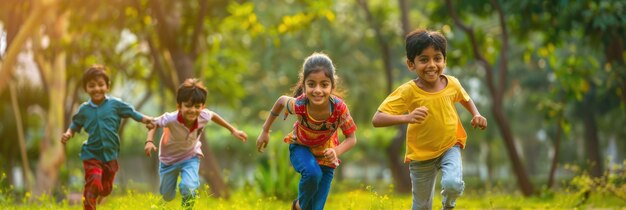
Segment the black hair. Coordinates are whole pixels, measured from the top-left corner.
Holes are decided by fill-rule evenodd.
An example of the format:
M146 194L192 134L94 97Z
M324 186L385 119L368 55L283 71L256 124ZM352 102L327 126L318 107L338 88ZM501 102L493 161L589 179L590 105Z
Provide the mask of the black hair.
M88 81L94 80L100 77L104 79L107 86L108 87L110 88L110 81L108 76L106 73L106 69L107 68L102 65L96 64L94 64L86 70L82 78L83 88L86 89Z
M315 73L321 71L323 71L326 76L331 79L331 84L332 88L336 88L336 81L337 79L335 75L335 68L333 64L331 59L326 54L322 53L315 52L306 58L303 64L302 69L299 75L299 80L294 89L293 93L294 97L300 96L304 91L304 84L305 80L311 73Z
M200 104L205 104L208 92L206 88L202 84L200 80L196 78L189 78L184 81L179 87L177 91L177 104L181 105L184 102L189 102L189 101L193 104L202 103Z
M407 58L410 62L414 61L415 57L422 53L423 50L427 48L432 46L435 50L439 51L443 54L444 60L446 57L447 44L447 40L440 32L434 31L429 31L425 29L417 29L407 34L405 41L406 46L406 54Z

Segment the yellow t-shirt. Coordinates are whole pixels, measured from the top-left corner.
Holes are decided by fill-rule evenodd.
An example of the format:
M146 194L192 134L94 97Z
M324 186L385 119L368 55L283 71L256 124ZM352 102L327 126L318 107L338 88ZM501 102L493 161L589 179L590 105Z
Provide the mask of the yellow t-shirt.
M405 83L399 87L384 100L377 110L386 114L397 115L406 114L421 106L426 106L428 109L428 115L424 122L420 124L414 123L408 124L406 143L406 148L405 163L414 160L419 161L432 159L438 157L451 147L458 143L464 148L467 136L454 105L455 102L466 101L470 100L469 96L463 88L457 78L448 75L444 75L448 82L447 86L440 91L432 93L423 90L417 86L413 80Z

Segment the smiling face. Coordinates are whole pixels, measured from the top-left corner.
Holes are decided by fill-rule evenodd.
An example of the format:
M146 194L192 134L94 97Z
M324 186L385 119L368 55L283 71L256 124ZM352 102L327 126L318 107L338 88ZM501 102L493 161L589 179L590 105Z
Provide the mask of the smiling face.
M437 50L432 46L431 46L424 49L420 54L415 57L413 61L407 60L407 65L411 71L415 71L422 82L427 85L434 86L440 81L439 77L442 75L446 65L445 58L441 51Z
M99 105L100 104L104 101L106 93L108 92L109 88L109 87L105 78L101 77L96 77L93 79L88 81L85 85L85 91L90 95L91 101L95 104Z
M304 83L304 88L306 96L311 104L315 106L326 106L329 101L329 98L333 89L333 85L331 80L326 74L324 70L320 70L310 73L305 79Z
M192 101L188 101L187 102L183 102L183 103L178 105L177 107L182 115L184 120L185 124L190 124L196 121L198 118L201 112L204 108L204 104L202 103L193 103Z

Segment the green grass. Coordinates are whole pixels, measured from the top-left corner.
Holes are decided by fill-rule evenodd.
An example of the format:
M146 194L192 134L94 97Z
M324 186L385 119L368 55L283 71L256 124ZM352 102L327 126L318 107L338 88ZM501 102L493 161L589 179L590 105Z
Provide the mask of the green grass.
M579 193L562 192L527 198L520 195L486 192L467 192L457 202L457 209L592 209L626 209L626 201L609 194L594 192L584 204L579 205L582 197ZM410 209L411 201L411 195L399 195L387 192L383 193L378 192L370 187L361 189L338 192L332 192L327 202L325 209L340 209L344 210L369 209ZM228 200L210 197L203 189L200 193L194 209L253 209L266 210L289 209L291 200L280 200L275 197L260 197L252 190L245 190L234 192ZM148 193L136 193L129 191L124 193L117 192L107 198L103 204L97 207L101 209L180 209L180 196L170 202L163 202L158 194ZM81 205L69 205L67 200L56 202L50 197L39 198L32 202L26 202L28 195L18 201L0 203L0 209L82 209ZM440 209L441 196L436 193L433 209Z

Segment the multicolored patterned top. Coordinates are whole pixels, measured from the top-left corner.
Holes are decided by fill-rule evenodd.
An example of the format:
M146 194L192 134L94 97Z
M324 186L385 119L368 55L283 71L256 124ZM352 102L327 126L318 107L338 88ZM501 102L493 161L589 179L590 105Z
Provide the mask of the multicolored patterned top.
M294 130L287 135L284 139L285 142L291 144L295 143L309 147L312 153L316 158L318 164L334 168L341 162L333 163L323 158L323 153L326 148L333 148L339 145L337 130L341 127L342 133L346 136L352 134L356 131L357 127L352 118L346 105L343 100L335 96L329 97L331 114L327 119L321 120L315 119L310 116L307 108L308 100L304 94L294 99L288 100L285 113L285 118L290 114L295 114L298 118L294 125Z

